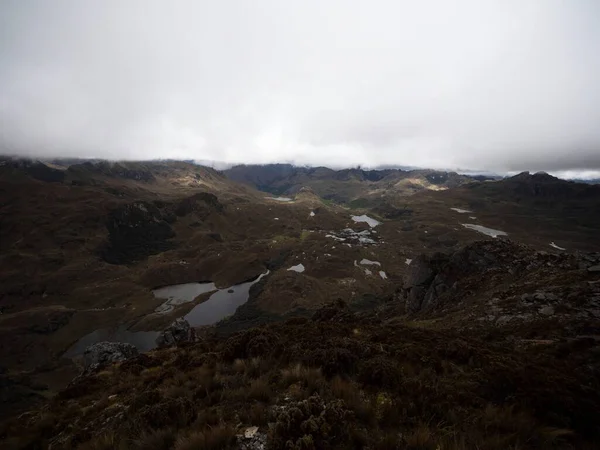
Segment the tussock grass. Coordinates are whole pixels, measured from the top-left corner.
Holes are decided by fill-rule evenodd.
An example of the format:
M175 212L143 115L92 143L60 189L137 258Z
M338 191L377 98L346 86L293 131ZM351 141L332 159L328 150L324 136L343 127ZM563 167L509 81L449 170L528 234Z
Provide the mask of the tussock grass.
M325 318L263 326L222 339L213 338L185 348L150 353L152 368L131 372L137 362L114 366L69 387L42 409L22 420L6 423L0 432L14 448L44 448L60 437L58 448L117 449L126 448L167 450L236 448L236 436L249 426L258 426L272 449L340 448L466 450L593 448L600 439L596 418L600 408L600 387L587 367L600 365L588 346L570 346L568 355L549 346L532 350L467 338L464 333L407 327L397 323L385 324L374 319L329 311Z
M230 448L235 441L235 432L233 428L225 426L219 426L199 432L194 432L186 436L179 437L175 443L174 450L220 450Z
M323 376L320 369L306 367L301 364L296 364L281 371L282 379L284 385L288 386L295 383L302 383L307 386L310 386L315 384L323 378Z

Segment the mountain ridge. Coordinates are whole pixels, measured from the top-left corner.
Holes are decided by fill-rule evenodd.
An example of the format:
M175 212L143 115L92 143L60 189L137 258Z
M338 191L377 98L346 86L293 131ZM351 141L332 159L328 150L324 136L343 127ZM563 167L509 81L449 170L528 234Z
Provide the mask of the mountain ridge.
M342 169L336 170L324 167L300 167L287 164L268 164L266 165L237 165L223 171L226 176L235 181L247 184L263 191L278 195L293 195L303 187L309 187L323 198L347 204L362 197L379 196L384 190L386 194L409 195L424 189L440 190L458 186L477 179L451 172L422 169L406 171L399 169L364 170L359 168Z

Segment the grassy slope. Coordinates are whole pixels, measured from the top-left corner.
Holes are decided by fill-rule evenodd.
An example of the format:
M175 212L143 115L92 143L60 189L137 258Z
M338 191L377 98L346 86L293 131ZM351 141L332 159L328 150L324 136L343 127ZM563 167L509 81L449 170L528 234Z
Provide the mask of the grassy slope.
M582 367L599 361L577 358L588 350L590 343L563 344L557 347L520 349L504 344L493 344L460 332L427 330L382 321L374 316L352 315L342 305L331 306L320 311L313 319L294 319L285 323L259 327L222 340L207 336L201 343L179 349L157 351L109 368L66 389L46 407L5 426L10 448L65 448L98 449L132 448L168 450L234 448L235 434L248 426L258 426L261 433L267 433L270 448L357 448L466 449L591 448L599 437L595 414L600 410L599 384Z

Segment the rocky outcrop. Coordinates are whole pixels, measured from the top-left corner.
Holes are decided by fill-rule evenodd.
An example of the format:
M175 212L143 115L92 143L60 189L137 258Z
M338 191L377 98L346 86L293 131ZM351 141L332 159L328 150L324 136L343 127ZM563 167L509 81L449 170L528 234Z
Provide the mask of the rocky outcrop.
M125 264L141 260L152 254L159 253L173 247L168 240L176 235L166 219L169 219L154 205L147 202L136 202L117 208L111 212L106 225L109 233L109 241L101 250L101 255L105 261L114 264Z
M413 260L408 272L406 281L404 287L406 294L406 309L410 312L416 312L422 309L423 300L428 294L433 281L436 276L436 272L435 267L446 262L444 255L438 255L434 258L422 255Z
M452 254L444 254L438 253L431 256L422 255L414 259L409 267L402 290L402 297L407 311L412 313L435 308L445 296L457 295L462 291L459 285L464 279L477 280L485 280L486 274L498 272L506 274L517 274L523 271L531 271L543 267L572 268L576 267L575 259L568 255L560 255L543 252L536 252L527 246L505 239L499 240L478 241L465 247Z
M593 273L600 273L600 253L596 252L592 253L577 253L576 255L578 259L578 264L580 269L587 269L588 272Z
M180 201L175 210L175 214L179 216L184 216L191 213L194 213L204 219L213 211L219 212L223 211L224 207L223 205L214 194L204 192L195 194Z
M156 340L157 347L163 347L174 346L183 343L195 342L197 338L195 331L185 319L179 318L163 331L159 335Z
M128 343L114 342L100 342L90 346L85 350L83 355L84 365L84 373L91 373L101 368L114 363L124 361L137 356L139 353L136 347Z

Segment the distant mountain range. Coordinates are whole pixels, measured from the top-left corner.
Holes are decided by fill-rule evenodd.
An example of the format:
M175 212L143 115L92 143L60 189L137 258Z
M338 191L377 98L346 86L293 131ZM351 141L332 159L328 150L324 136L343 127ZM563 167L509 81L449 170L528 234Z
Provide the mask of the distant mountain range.
M316 194L325 199L343 203L355 202L368 197L387 195L410 195L423 190L444 190L476 181L492 180L492 177L462 175L457 173L425 169L411 170L394 169L366 170L358 168L335 170L325 167L300 167L289 164L268 164L264 165L237 165L222 172L230 179L276 195L293 195L305 186L312 189Z

